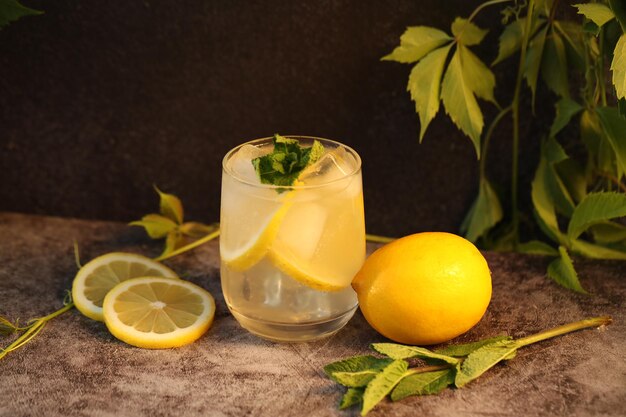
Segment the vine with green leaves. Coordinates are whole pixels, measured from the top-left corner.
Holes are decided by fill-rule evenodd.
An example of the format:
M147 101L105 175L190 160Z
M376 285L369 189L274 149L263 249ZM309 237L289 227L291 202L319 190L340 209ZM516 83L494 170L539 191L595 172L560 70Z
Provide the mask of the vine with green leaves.
M626 4L620 0L606 0L574 5L580 15L579 21L556 19L558 7L572 7L555 0L530 0L526 2L507 0L492 0L481 4L467 19L458 17L452 23L449 34L436 28L425 26L408 27L400 39L400 45L381 59L414 65L410 73L407 87L420 120L420 143L442 103L446 113L454 123L472 142L479 160L478 193L461 226L461 231L468 239L489 249L518 251L555 257L548 267L547 275L564 287L584 293L569 253L600 259L626 259L626 185L624 180L626 172ZM556 117L541 141L540 159L531 185L532 215L544 238L520 242L521 215L519 181L520 107L524 81L531 93L533 112L540 77L555 98ZM504 27L500 36L498 54L490 67L517 57L517 71L511 103L503 108L495 98L496 79L491 69L469 49L481 43L488 31L476 25L473 20L484 8L501 4ZM512 141L510 199L512 212L505 218L501 202L505 197L497 192L486 171L489 144L496 126L509 117L512 121ZM499 110L486 129L483 113L478 98ZM566 126L578 124L578 134L574 136Z

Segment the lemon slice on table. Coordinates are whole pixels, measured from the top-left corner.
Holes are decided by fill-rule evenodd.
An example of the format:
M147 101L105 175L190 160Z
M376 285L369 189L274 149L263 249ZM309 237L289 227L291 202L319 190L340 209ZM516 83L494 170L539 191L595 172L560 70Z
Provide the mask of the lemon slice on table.
M145 276L159 276L177 280L179 275L164 265L144 256L130 253L112 252L95 258L80 268L73 282L72 289L73 302L78 310L86 316L95 320L103 321L102 303L108 291L121 282L133 278Z
M156 349L178 347L195 341L207 331L212 323L215 313L215 301L209 292L191 282L160 277L142 277L128 280L116 285L106 296L103 303L104 321L108 329L115 337L128 344L138 347Z

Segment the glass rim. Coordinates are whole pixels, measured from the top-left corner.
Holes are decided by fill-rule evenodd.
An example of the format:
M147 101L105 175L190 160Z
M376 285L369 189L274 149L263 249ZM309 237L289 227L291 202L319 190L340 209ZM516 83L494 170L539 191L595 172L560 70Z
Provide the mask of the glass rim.
M343 181L360 173L362 166L362 162L359 154L351 147L340 142L330 139L313 136L290 134L280 135L287 138L298 139L317 140L325 144L333 144L337 148L342 147L355 158L356 165L352 171L338 178L318 184L308 185L297 185L285 186L252 182L240 177L236 172L229 168L227 163L231 157L245 145L254 145L267 142L272 140L275 136L264 137L251 140L240 144L228 151L222 160L222 167L223 171L238 182L258 188L277 189L312 189L324 187L337 182Z

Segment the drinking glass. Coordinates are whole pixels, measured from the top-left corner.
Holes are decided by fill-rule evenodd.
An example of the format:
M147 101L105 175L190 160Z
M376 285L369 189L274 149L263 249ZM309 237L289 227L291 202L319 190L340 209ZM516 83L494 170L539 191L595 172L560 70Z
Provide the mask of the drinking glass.
M263 338L276 341L306 341L328 336L342 328L352 316L357 306L356 295L350 284L365 259L365 230L360 156L352 148L331 140L304 136L289 136L296 139L302 147L310 147L316 139L324 145L324 153L316 163L304 169L293 185L287 187L261 183L252 162L256 158L273 151L272 137L254 140L238 146L227 153L223 160L220 232L221 285L228 308L243 328Z

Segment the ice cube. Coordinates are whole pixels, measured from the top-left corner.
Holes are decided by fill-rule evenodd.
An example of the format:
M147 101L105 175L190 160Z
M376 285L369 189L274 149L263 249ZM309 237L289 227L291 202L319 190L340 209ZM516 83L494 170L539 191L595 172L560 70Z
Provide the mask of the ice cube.
M319 204L303 202L299 202L291 207L284 218L277 238L284 244L297 259L302 260L310 261L313 257L319 244L322 234L325 230L325 224L328 216L328 212L326 208Z
M305 169L299 178L306 185L312 185L323 184L343 178L352 173L357 165L355 158L343 148L337 148L326 153L314 164Z
M239 149L231 158L228 163L231 171L235 174L237 178L253 184L258 184L260 181L252 163L252 160L266 154L267 150L250 144L246 144Z

